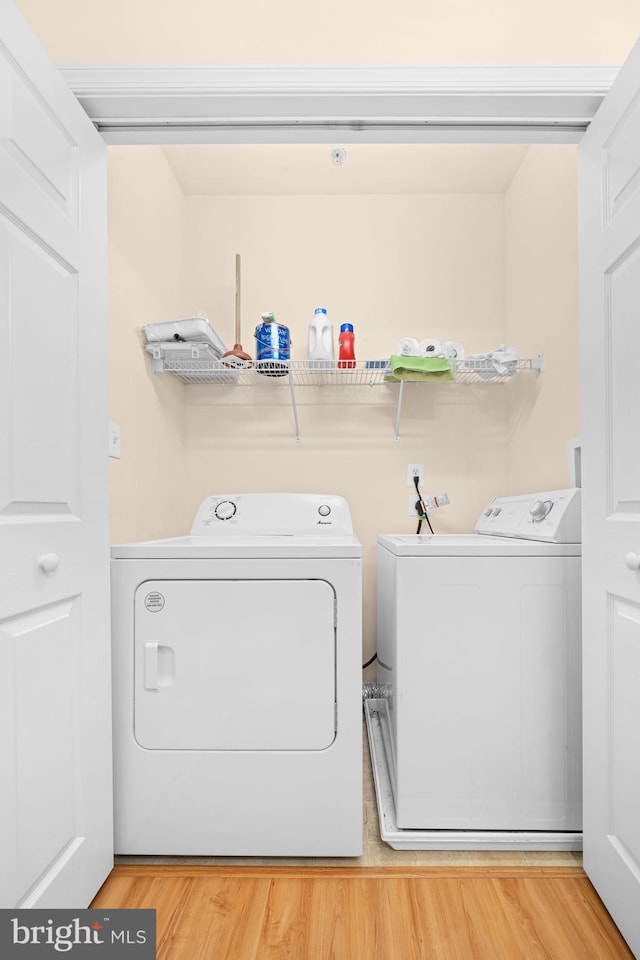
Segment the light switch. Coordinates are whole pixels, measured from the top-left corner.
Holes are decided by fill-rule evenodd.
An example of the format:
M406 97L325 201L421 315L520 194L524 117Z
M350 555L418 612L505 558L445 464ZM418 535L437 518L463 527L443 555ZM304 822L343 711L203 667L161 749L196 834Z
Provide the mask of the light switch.
M120 425L109 421L109 429L108 452L109 457L120 459L121 457L121 448Z

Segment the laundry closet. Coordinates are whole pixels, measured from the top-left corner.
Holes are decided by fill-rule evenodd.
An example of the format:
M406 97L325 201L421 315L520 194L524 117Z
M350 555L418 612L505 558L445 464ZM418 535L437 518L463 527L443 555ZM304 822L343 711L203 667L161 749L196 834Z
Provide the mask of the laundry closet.
M436 533L469 532L491 496L568 486L567 440L582 434L585 450L584 518L585 870L637 953L638 927L633 909L638 873L637 796L638 468L633 368L638 294L638 51L623 68L557 68L551 63L621 63L638 28L621 17L593 17L576 33L574 16L511 22L496 32L485 14L460 41L459 18L430 21L426 31L392 16L393 28L356 15L326 42L323 32L273 30L273 10L251 35L216 17L211 30L179 9L169 33L162 17L138 17L142 29L122 32L106 19L97 30L60 15L44 21L29 3L46 56L12 2L2 5L4 121L3 263L11 297L5 297L6 412L3 607L9 785L3 903L29 906L88 902L112 864L108 634L108 544L186 533L202 498L216 491L329 491L348 500L364 553L364 657L376 649L374 547L377 533L413 531L406 464L425 463L424 494L446 491L451 504L433 514ZM252 330L265 309L291 328L294 359L304 357L307 325L315 307L326 307L334 325L354 324L357 357L379 365L403 337L452 339L472 354L511 344L524 357L544 356L544 367L499 383L407 384L401 418L396 404L401 385L306 387L297 397L301 442L296 442L286 384L186 386L170 374L154 374L140 334L144 325L204 312L230 347L233 342L233 257L243 255L243 341L252 350ZM285 185L227 183L221 171L255 175L267 172L266 150L229 151L222 166L205 156L214 183L187 178L167 149L124 145L166 138L281 137L335 136L319 150L318 161L333 181L314 187L294 172L311 166L285 162ZM537 145L500 148L434 145L417 166L437 176L419 181L399 143L387 150L394 177L376 184L364 174L358 147L383 126L381 138L532 137ZM109 418L121 428L122 453L110 466L110 518L104 465L107 357L110 371ZM374 68L391 56L407 63L483 62L487 68ZM104 172L109 176L109 318L105 293ZM577 237L580 242L581 424L578 417ZM330 151L345 147L345 163L331 166ZM580 167L579 226L576 214L576 152ZM361 679L359 656L353 660L354 687ZM164 69L169 36L174 67Z
M216 492L327 492L346 497L363 550L364 655L375 651L375 540L379 531L414 532L406 464L424 463L424 494L448 493L451 503L430 515L436 533L468 532L490 497L569 486L568 440L579 435L576 213L576 147L567 145L347 145L343 163L333 163L330 144L108 147L109 257L110 418L121 428L121 458L110 463L112 543L185 534L203 497ZM141 331L144 325L203 313L229 349L234 345L234 254L242 254L242 346L255 357L254 331L265 310L291 330L291 359L306 360L308 324L318 306L325 307L337 333L342 323L353 323L357 360L386 360L405 336L459 341L468 356L509 344L524 358L543 357L542 371L523 371L506 383L407 383L398 419L398 384L312 385L295 389L300 442L296 441L291 396L286 383L185 384L170 373L154 374Z

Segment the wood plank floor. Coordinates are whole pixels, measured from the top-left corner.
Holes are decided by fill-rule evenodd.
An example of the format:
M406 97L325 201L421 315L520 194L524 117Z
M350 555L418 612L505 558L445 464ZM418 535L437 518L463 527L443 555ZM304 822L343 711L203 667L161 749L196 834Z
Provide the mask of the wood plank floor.
M97 908L155 908L157 912L157 960L634 960L583 870L562 868L332 867L237 867L117 865L90 906Z

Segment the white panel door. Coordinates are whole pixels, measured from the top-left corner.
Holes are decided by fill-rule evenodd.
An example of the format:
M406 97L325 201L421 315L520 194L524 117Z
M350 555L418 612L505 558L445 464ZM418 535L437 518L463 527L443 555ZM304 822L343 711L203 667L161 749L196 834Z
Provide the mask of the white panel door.
M10 0L0 0L0 771L0 906L86 906L112 866L112 821L106 427L106 193L105 146Z
M323 580L233 580L164 580L143 582L135 594L135 704L134 735L139 745L147 749L208 750L324 750L335 740L336 667L334 610L336 597L330 584Z
M584 861L586 871L636 956L640 957L640 402L638 393L640 348L640 48L637 44L580 145L579 166L581 359L581 429L583 441L584 699Z

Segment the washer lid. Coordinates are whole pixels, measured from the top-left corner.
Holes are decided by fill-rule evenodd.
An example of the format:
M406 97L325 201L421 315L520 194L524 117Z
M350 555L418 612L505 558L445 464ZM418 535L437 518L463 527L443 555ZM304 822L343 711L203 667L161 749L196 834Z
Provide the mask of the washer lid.
M333 536L324 534L317 536L281 535L277 536L210 536L198 535L126 544L119 544L111 546L111 557L115 559L208 559L227 558L231 559L252 558L338 558L361 557L362 549L359 540L354 536Z
M393 554L402 557L462 557L533 556L579 556L581 552L581 544L558 544L497 536L470 534L433 534L420 535L379 534L377 540L379 545Z

